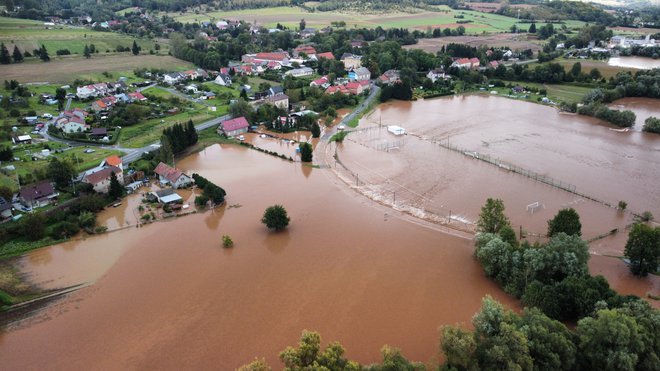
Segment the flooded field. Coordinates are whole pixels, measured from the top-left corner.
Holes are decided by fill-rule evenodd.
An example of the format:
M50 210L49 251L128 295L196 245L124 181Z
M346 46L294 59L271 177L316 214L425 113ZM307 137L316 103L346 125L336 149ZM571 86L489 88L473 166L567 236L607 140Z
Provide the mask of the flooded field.
M484 294L490 294L515 309L519 306L486 278L473 257L473 242L463 234L414 220L350 191L329 169L313 169L237 146L214 146L177 163L183 170L199 173L228 190L228 205L218 209L135 228L128 228L97 237L42 249L26 257L21 269L37 282L63 286L93 280L95 284L69 295L0 333L0 356L6 369L231 369L262 356L278 367L277 352L298 341L302 329L319 330L326 341L338 340L347 348L348 356L367 363L377 360L383 344L398 346L412 359L432 363L437 354L438 326L460 322L469 323ZM265 207L282 202L292 219L289 229L281 233L269 233L259 221ZM132 221L129 214L117 207L104 212L99 219L119 225ZM236 243L234 249L223 249L219 238L228 233Z
M660 195L657 191L657 183L660 178L660 138L641 132L618 133L599 121L586 117L562 114L550 107L493 97L465 96L415 102L397 102L385 104L361 122L363 130L350 134L347 140L336 148L340 163L335 165L345 182L376 201L428 220L462 230L473 230L481 207L489 196L503 199L515 230L528 236L531 241L541 240L547 229L547 223L561 208L574 207L581 216L583 237L587 239L596 238L614 229L620 230L616 235L593 243L590 248L593 255L622 255L627 235L625 227L633 221L632 215L591 199L602 200L615 206L619 199L628 202L629 208L637 212L648 210L660 216ZM589 264L593 272L605 272L613 287L621 292L642 295L660 293L660 279L654 276L635 284L623 262L613 258L596 258ZM377 126L381 119L385 125L398 125L405 128L408 135L396 136ZM515 166L528 177L510 170Z
M625 68L643 69L647 69L660 68L660 59L655 59L643 57L633 56L627 56L625 57L611 57L608 61L608 65L613 66Z

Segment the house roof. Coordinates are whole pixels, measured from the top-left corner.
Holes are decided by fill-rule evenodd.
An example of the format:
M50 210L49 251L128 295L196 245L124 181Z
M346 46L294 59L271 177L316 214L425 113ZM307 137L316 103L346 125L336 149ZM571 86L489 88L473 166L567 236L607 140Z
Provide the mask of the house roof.
M266 99L270 102L276 102L284 100L288 100L290 98L285 94L280 94L272 96L271 96Z
M317 54L317 58L319 59L321 58L325 58L330 60L334 60L335 58L335 57L332 52L324 52L326 53L321 53Z
M293 49L298 53L304 53L308 55L316 54L316 51L314 47L310 45L301 45Z
M148 99L140 92L131 92L133 93L129 93L128 96L134 99L140 100L140 101Z
M19 197L27 201L31 201L36 200L47 197L55 192L53 185L49 182L43 182L23 188L19 193Z
M284 92L284 90L282 86L274 86L269 89L269 92L273 95L283 94Z
M116 155L112 155L112 156L106 158L105 160L106 164L107 164L111 166L120 166L122 163L122 161L120 157Z
M116 174L123 172L119 168L114 166L110 166L103 169L99 171L88 174L83 177L83 182L88 183L94 185L106 180L110 178L112 172Z
M12 204L8 202L2 197L0 197L0 212L7 210L12 208Z
M154 172L160 176L168 180L169 182L174 183L183 175L185 175L183 172L164 163L161 161L155 169Z
M91 133L91 135L107 135L107 128L92 128Z
M329 80L327 76L324 76L318 79L313 81L312 83L320 86L328 82Z
M227 132L233 131L241 129L248 128L249 124L245 117L240 117L228 120L225 121L221 124L224 131Z
M255 57L256 59L267 60L278 61L282 61L287 58L289 58L287 54L283 52L260 52L262 53L257 53Z

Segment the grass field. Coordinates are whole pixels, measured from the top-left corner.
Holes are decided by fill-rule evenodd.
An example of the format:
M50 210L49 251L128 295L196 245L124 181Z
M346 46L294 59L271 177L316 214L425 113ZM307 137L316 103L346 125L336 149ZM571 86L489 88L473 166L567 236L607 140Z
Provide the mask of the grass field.
M169 15L181 22L188 22L192 23L216 19L239 19L269 27L274 27L278 22L291 28L297 28L300 20L304 18L308 27L321 27L328 26L333 21L346 21L347 28L358 27L366 27L370 28L380 26L384 28L403 28L425 30L429 27L438 28L455 28L461 25L457 21L473 21L469 23L463 24L469 34L501 32L509 31L510 27L518 21L514 18L493 14L462 10L454 10L444 6L438 6L436 11L421 11L413 13L370 14L330 12L307 12L297 7L278 7L224 12L192 13L170 13ZM567 28L580 27L584 22L574 21L567 21ZM464 18L454 18L460 15Z
M565 84L545 84L526 82L507 81L509 83L526 87L532 87L540 89L547 89L547 97L551 100L555 102L563 101L569 103L576 103L580 102L585 94L592 90L592 88ZM510 91L507 87L506 92ZM534 95L534 99L538 96ZM495 90L499 90L496 87Z
M162 134L163 129L172 126L177 123L186 124L188 120L192 120L194 125L213 118L218 112L207 112L206 106L204 107L169 116L144 121L136 125L122 128L119 142L122 146L130 148L139 148L158 141Z
M135 40L142 49L142 53L147 53L154 48L155 42L151 40L136 38L114 32L101 32L82 27L64 26L59 25L54 27L47 28L40 22L29 20L0 17L0 40L12 51L15 45L23 52L27 51L31 53L43 44L48 51L51 58L56 56L56 51L60 49L67 49L73 54L83 55L85 45L94 44L99 54L112 53L117 46L130 47ZM161 45L160 53L167 54L167 45Z
M531 49L534 53L542 49L543 41L538 40L534 37L530 38L528 34L500 33L480 36L475 35L461 36L455 36L436 38L420 39L417 44L402 46L406 49L421 49L434 54L443 48L442 47L451 43L455 43L469 45L473 47L485 46L490 47L509 47L513 50L520 50Z
M54 59L46 63L38 61L0 66L2 79L17 80L22 83L37 82L70 83L77 78L90 78L95 79L101 76L101 72L115 72L130 71L138 67L151 68L160 68L174 71L188 69L194 67L191 63L180 60L170 56L160 55L141 55L135 56L127 54L119 55L95 56L89 59L82 57L71 57Z
M574 63L578 62L581 64L583 72L588 73L591 69L595 68L599 70L604 78L608 78L613 76L617 74L618 72L627 71L634 73L639 70L628 68L626 68L608 65L607 60L592 60L564 59L562 58L551 61L557 63L558 63L564 67L567 71L571 69Z

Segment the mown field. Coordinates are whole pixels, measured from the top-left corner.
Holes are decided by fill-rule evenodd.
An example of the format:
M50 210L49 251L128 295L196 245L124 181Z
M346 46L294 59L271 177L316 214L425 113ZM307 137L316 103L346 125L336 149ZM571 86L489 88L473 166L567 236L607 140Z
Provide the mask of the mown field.
M364 27L403 28L425 30L429 27L436 28L455 28L461 25L466 28L467 33L471 34L501 32L509 31L512 25L518 23L515 18L473 11L461 10L454 10L446 6L436 7L437 11L421 11L413 13L363 14L356 12L349 13L331 12L317 12L311 13L296 7L278 7L237 11L196 13L191 12L181 13L170 13L169 15L181 22L188 22L192 23L216 19L240 19L251 23L255 22L266 27L273 27L279 23L291 28L297 28L301 19L305 19L307 27L322 27L327 26L334 21L345 21L347 28L356 27ZM571 28L583 26L584 22L574 21L567 21L567 27ZM472 22L458 25L458 21L470 21ZM528 28L525 24L521 28Z
M42 22L30 20L0 17L0 40L12 51L15 45L23 52L27 51L31 53L42 45L45 46L51 58L56 56L56 50L67 49L73 54L83 55L85 45L94 44L99 54L114 53L117 46L131 47L134 39L142 49L142 53L149 53L150 50L154 50L155 43L153 40L137 38L113 32L103 32L81 27L65 26L58 25L54 27L46 28ZM161 45L160 53L167 54L167 45Z
M82 57L70 57L53 59L49 62L33 61L0 66L2 80L9 80L13 79L23 83L38 82L69 83L78 78L98 79L103 72L112 72L131 71L137 68L159 68L174 71L189 69L193 67L191 63L183 61L173 57L164 55L142 55L134 56L130 54L120 55L95 56L89 59Z
M535 52L542 49L543 41L539 40L527 34L500 33L480 36L480 35L455 36L436 38L420 39L417 44L402 46L406 49L421 49L427 52L435 53L442 49L442 47L451 43L455 43L468 45L474 47L484 46L489 47L508 47L514 50L521 50L530 49Z

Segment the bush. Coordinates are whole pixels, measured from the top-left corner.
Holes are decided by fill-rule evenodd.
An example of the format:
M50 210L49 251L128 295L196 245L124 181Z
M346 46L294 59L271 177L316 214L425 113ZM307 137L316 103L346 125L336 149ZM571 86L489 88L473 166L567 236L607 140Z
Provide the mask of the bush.
M196 206L202 208L206 207L207 203L208 203L209 199L207 196L203 195L199 195L198 197L197 195L194 201Z
M222 243L224 248L229 248L233 247L234 244L233 241L229 235L223 235L222 238Z
M268 207L265 211L261 221L270 229L274 229L275 231L279 231L287 227L290 221L286 211L282 205L275 205Z

